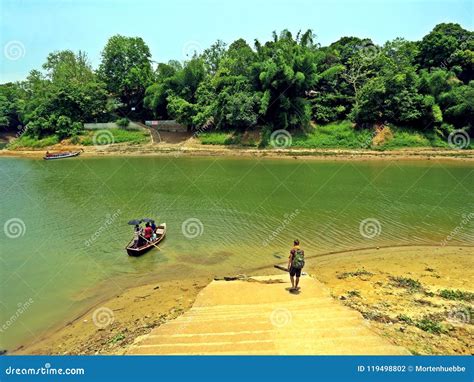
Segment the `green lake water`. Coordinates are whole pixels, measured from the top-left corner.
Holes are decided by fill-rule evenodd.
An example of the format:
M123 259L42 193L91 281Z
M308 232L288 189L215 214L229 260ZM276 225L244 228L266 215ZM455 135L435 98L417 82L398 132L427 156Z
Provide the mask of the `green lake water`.
M473 231L474 221L469 214L474 212L474 165L464 162L448 162L332 161L213 158L81 158L53 161L0 158L1 185L0 190L1 222L3 229L0 233L0 349L10 349L72 318L99 299L119 293L126 287L147 282L207 275L237 274L284 261L294 238L298 237L308 256L356 248L407 244L436 245L440 243L474 245ZM124 249L132 234L128 219L154 216L168 224L168 234L159 251L153 250L139 258L128 257Z

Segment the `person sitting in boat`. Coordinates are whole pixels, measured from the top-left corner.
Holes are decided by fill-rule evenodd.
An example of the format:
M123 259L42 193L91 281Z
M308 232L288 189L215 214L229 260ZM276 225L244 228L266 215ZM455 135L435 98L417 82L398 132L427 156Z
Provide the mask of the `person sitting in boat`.
M140 242L140 238L141 230L140 226L137 224L134 229L134 240L133 247L137 248L138 247L139 247Z
M146 223L146 225L144 231L144 238L148 241L150 241L152 237L153 233L153 231L149 223Z
M153 232L152 235L151 239L152 241L156 240L157 237L156 232L156 227L157 229L155 222L153 221L151 221L151 227Z

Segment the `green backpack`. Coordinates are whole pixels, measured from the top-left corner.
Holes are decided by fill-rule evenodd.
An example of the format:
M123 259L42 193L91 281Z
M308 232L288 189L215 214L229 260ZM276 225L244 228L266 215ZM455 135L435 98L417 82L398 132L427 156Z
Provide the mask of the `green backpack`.
M305 263L304 256L304 252L300 249L296 249L295 252L292 263L292 267L295 269L301 269L304 267Z

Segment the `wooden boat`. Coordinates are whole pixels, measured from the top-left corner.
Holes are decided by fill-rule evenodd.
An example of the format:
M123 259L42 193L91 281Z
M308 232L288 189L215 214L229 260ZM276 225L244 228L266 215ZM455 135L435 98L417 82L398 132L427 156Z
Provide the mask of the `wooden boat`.
M139 247L134 247L134 240L132 239L127 246L126 249L129 256L140 256L145 253L149 250L154 247L163 240L166 234L166 223L161 223L163 224L158 225L155 231L156 239L152 241L147 242Z
M77 151L73 152L68 152L54 153L52 154L48 153L42 158L45 160L62 159L71 157L75 157L79 155L80 155L81 152L80 151Z

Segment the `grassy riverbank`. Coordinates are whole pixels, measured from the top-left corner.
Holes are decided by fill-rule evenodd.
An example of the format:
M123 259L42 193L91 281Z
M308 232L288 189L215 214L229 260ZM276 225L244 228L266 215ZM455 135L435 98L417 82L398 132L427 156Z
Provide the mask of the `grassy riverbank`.
M12 140L6 147L9 150L40 149L53 149L58 145L63 146L67 145L84 146L104 146L112 144L126 143L133 144L143 144L150 143L150 134L148 130L144 129L133 129L111 128L111 129L98 131L90 130L84 130L81 134L67 139L61 140L57 135L53 135L39 139L34 138L24 134Z
M45 149L58 149L62 146L111 146L123 143L134 145L148 145L152 143L162 147L172 144L179 147L188 148L199 146L214 146L237 150L253 148L272 150L277 149L282 150L314 150L318 149L325 150L337 149L344 150L394 151L404 149L416 150L425 149L431 149L453 151L463 151L449 145L446 139L441 137L432 131L422 132L407 128L392 126L386 126L373 130L356 128L349 120L322 125L314 125L308 132L296 131L284 131L280 130L273 133L256 130L238 131L199 131L195 133L179 133L151 131L143 128L128 129L122 128L113 128L105 130L86 130L74 137L62 140L56 135L36 139L24 134L16 138L9 137L10 141L5 147L10 150ZM474 148L472 144L468 139L462 148L467 151Z
M374 159L442 159L446 158L463 159L474 159L474 149L458 149L451 147L438 137L402 129L372 135L366 130L357 130L348 122L315 127L312 131L304 134L302 132L271 138L256 131L248 131L244 133L230 132L204 132L197 134L150 131L145 129L127 129L89 130L76 137L60 141L56 135L37 140L25 135L10 140L5 149L0 150L0 156L41 157L46 150L53 151L82 150L84 156L119 156L168 155L176 157L184 155L199 156L242 156L312 158L349 159L353 158ZM379 142L374 146L373 141Z
M260 133L256 131L244 132L235 131L219 132L202 132L197 135L201 143L205 145L220 145L271 148L322 149L352 149L393 150L405 148L440 148L449 149L450 147L447 141L431 131L424 132L417 130L389 125L374 131L363 129L355 128L353 123L349 121L343 121L322 125L313 125L310 130L306 132L296 131L285 134L280 133L272 134ZM471 144L465 149L473 148Z

